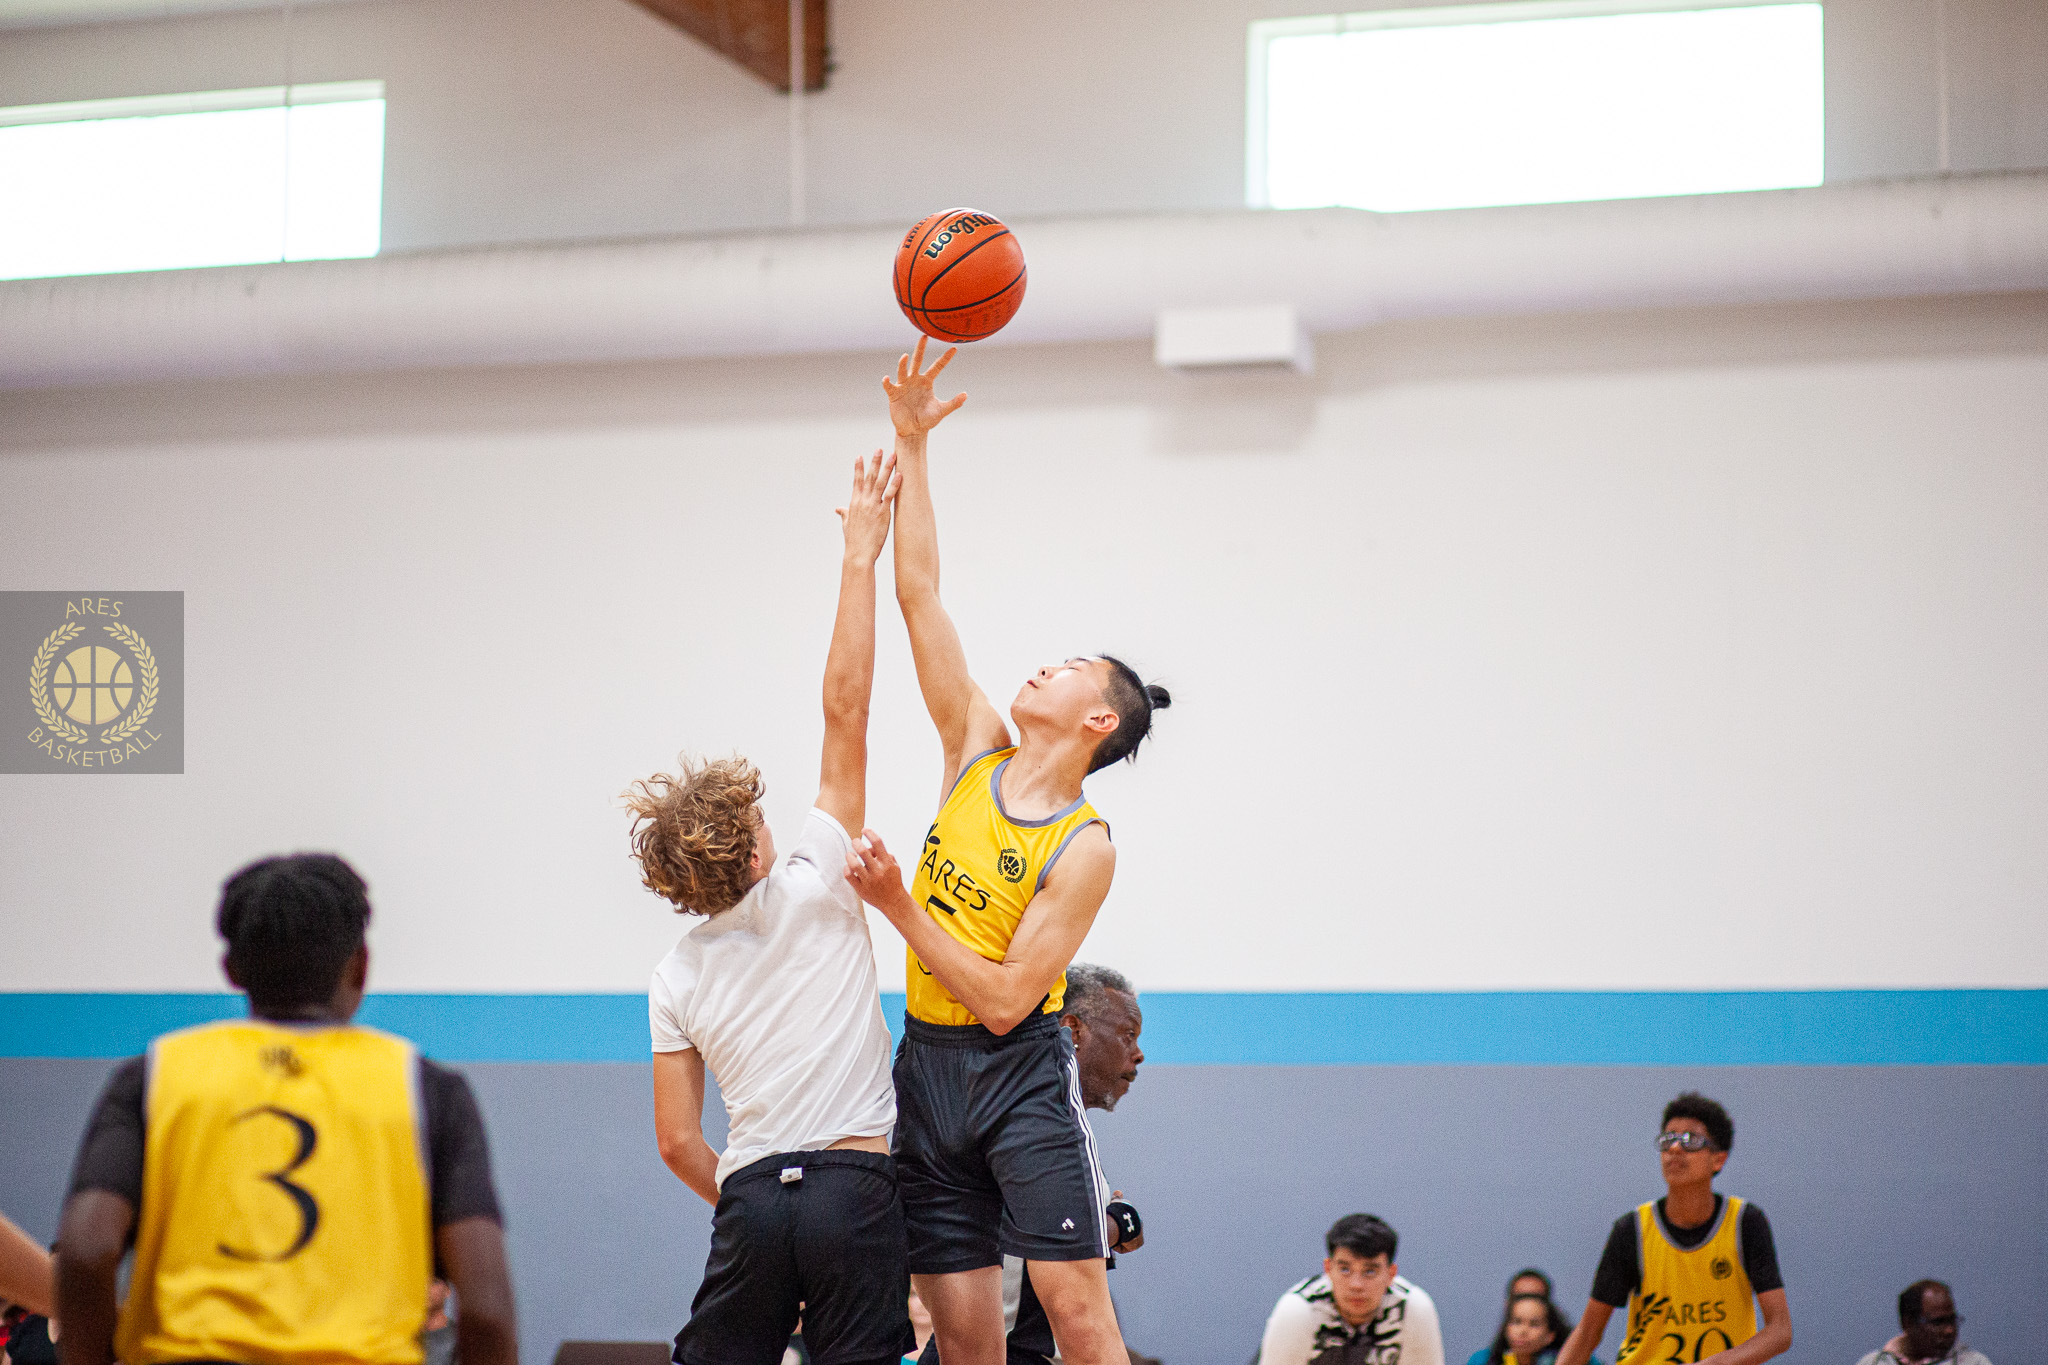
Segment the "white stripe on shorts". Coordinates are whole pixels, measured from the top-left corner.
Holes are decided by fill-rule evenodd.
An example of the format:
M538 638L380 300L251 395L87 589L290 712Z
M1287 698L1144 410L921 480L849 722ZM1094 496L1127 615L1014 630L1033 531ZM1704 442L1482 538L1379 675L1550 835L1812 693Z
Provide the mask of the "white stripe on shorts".
M1078 1076L1078 1065L1074 1059L1065 1059L1062 1064L1067 1072L1069 1102L1080 1129L1094 1187L1094 1225L1097 1242L1105 1259L1111 1254L1107 1242L1105 1203L1108 1192L1100 1164L1092 1129L1086 1117L1086 1110Z

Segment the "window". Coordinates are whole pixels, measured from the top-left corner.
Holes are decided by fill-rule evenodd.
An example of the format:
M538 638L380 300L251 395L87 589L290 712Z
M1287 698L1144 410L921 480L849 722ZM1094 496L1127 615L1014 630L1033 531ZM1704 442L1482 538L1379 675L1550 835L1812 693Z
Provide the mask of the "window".
M375 255L380 239L384 106L382 82L362 81L0 109L0 185L6 185L7 210L0 217L0 278L25 278Z
M1256 22L1250 28L1247 202L1281 208L1339 205L1393 211L1740 191L1820 184L1823 175L1822 18L1818 3L1679 6L1672 0L1566 0L1562 3L1510 4L1355 14Z

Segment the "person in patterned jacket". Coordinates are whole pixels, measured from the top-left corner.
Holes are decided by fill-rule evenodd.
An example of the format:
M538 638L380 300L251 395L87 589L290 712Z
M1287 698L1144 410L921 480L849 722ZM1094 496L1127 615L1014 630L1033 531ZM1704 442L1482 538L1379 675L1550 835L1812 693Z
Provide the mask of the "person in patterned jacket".
M1444 1357L1438 1314L1429 1294L1399 1275L1395 1259L1398 1237L1394 1229L1376 1216L1360 1213L1342 1217L1328 1230L1323 1273L1305 1280L1283 1293L1267 1321L1256 1365L1443 1365Z

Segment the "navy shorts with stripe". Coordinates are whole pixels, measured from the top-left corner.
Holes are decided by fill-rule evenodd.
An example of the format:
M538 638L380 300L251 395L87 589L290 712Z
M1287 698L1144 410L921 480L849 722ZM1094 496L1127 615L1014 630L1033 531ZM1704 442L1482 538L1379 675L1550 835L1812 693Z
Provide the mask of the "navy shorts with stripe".
M1101 1259L1108 1253L1093 1135L1085 1120L1072 1039L1054 1015L1040 1013L999 1038L981 1025L936 1025L908 1017L893 1068L899 1115L892 1146L903 1200L912 1273L950 1273L1000 1265L1003 1253L1041 1262Z

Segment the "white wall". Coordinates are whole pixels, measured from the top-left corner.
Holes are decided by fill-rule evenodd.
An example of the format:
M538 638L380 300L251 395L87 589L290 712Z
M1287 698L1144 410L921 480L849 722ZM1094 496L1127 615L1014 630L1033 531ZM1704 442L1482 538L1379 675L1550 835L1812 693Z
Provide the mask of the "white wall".
M626 0L363 0L261 13L0 32L0 105L369 77L388 83L385 249L727 229L777 225L787 220L786 108L782 96ZM1346 7L1279 0L1043 0L1002 6L951 0L835 0L830 88L810 100L809 203L813 223L907 223L933 210L962 203L1013 216L1225 207L1243 202L1245 26L1253 19ZM1935 0L1826 0L1828 179L1838 182L1936 171ZM1953 171L2048 166L2048 5L2036 0L1947 0Z
M2048 845L2048 296L1411 326L1325 340L1316 379L1194 381L1156 371L1141 347L1023 348L964 356L954 370L973 398L937 441L947 592L980 679L999 698L1040 660L1114 648L1177 691L1141 761L1090 784L1123 849L1116 891L1084 953L1121 964L1150 989L2048 985ZM188 767L184 777L0 777L1 989L204 989L217 983L207 916L220 878L260 852L332 846L358 861L374 884L378 981L395 989L634 990L681 925L634 882L616 793L685 747L752 754L770 777L772 820L792 830L816 781L816 691L836 580L835 505L851 458L884 438L879 355L785 361L318 379L0 395L0 587L183 590L188 596ZM893 613L885 611L874 730L873 824L914 842L932 810L938 763Z

